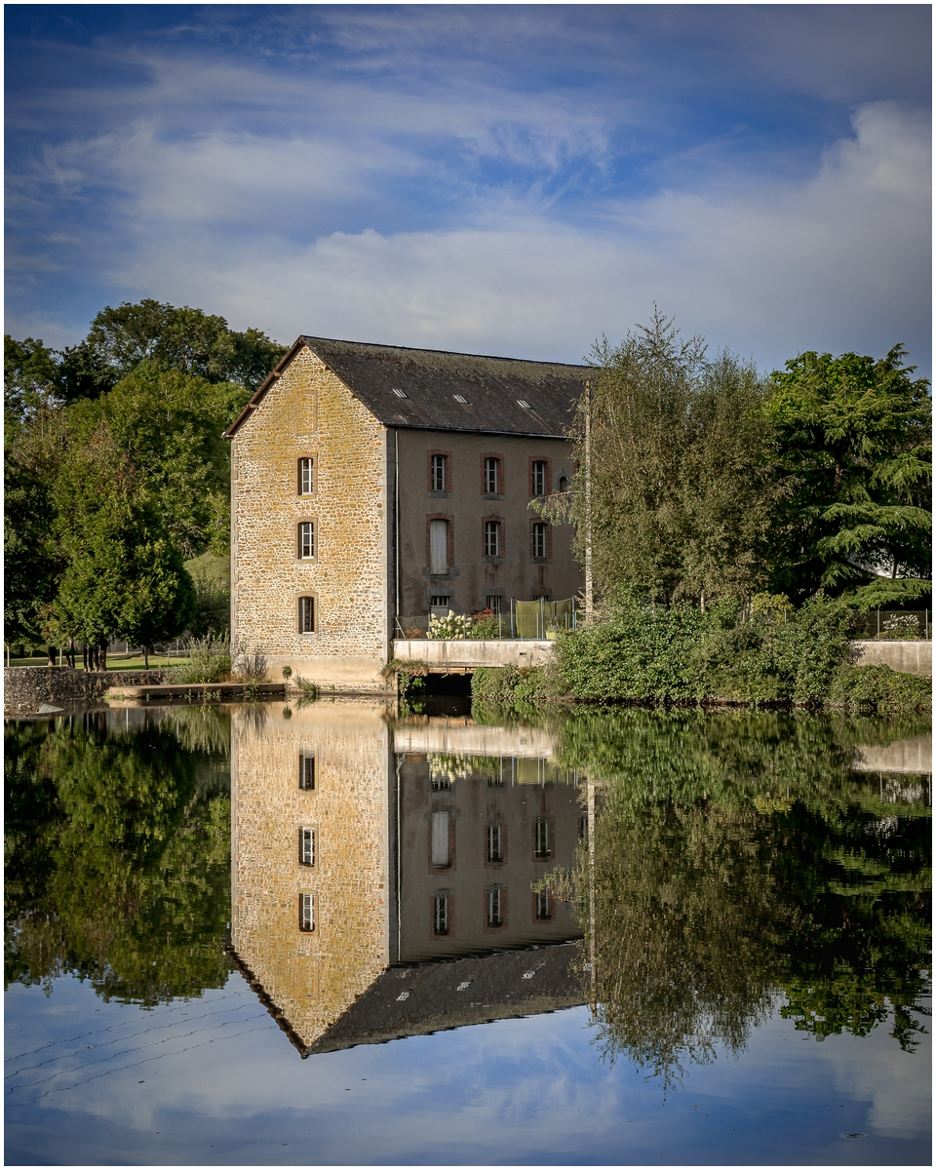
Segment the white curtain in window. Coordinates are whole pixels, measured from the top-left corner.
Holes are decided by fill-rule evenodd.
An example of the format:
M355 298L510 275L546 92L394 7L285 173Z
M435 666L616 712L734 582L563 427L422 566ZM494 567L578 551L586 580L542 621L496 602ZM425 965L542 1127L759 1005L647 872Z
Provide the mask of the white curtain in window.
M430 569L433 574L448 573L448 520L431 520L430 525L430 556L431 562Z
M431 853L431 861L433 866L446 866L450 864L449 841L449 823L450 813L446 811L440 811L432 813Z

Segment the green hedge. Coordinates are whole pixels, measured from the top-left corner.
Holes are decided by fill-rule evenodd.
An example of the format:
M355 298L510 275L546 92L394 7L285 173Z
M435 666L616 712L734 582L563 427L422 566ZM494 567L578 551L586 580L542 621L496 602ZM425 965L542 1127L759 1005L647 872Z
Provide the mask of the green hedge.
M559 634L555 662L541 669L489 668L475 672L471 689L475 701L493 707L541 706L554 701L660 704L734 703L751 706L833 706L853 710L887 713L928 709L932 687L929 680L896 673L885 667L858 667L850 664L846 614L838 606L818 598L798 610L762 595L746 610L735 604L723 605L705 613L691 606L655 607L627 598L589 627Z
M570 633L559 639L556 670L558 691L578 701L698 702L708 700L751 704L790 703L819 706L827 697L835 671L848 657L845 618L836 607L821 601L810 602L797 612L761 603L746 614L738 605L723 605L705 614L691 606L655 607L627 600L593 626Z
M846 663L838 669L832 681L828 702L833 706L856 712L888 714L915 711L923 713L931 710L932 698L932 684L930 679L898 672L884 665L858 666Z

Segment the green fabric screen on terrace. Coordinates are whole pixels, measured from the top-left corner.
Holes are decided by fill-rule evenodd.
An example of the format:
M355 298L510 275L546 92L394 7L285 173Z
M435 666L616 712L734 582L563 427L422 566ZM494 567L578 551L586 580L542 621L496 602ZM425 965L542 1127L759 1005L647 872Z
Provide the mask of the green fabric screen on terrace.
M573 597L553 602L541 599L532 601L515 601L515 630L517 638L544 639L550 631L573 628L575 619L575 605Z

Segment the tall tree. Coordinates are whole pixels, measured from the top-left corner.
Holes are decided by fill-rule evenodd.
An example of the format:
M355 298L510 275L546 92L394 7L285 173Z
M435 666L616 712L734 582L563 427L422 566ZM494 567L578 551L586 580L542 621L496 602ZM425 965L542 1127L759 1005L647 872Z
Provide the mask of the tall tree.
M153 495L159 498L164 524L178 550L187 560L209 549L226 555L229 542L229 444L221 437L224 428L248 398L246 389L228 382L210 382L199 376L162 368L150 359L140 363L99 401L97 413L107 420L116 444L133 462Z
M19 428L39 410L54 402L58 384L58 369L55 351L48 349L41 340L29 338L19 341L6 334L4 340L4 420L6 437L8 442Z
M115 383L145 360L211 381L235 381L253 392L285 351L258 329L250 328L242 332L231 330L223 317L188 307L178 307L148 298L135 304L125 303L116 308L108 306L94 318L86 340L92 352L112 369Z
M636 329L616 348L603 339L594 351L595 372L570 432L577 466L571 492L546 502L542 510L551 520L571 519L576 528L575 547L582 562L590 551L596 587L608 599L623 586L666 604L683 598L704 605L719 596L744 596L758 589L764 576L759 549L767 519L767 425L762 412L763 387L754 369L727 352L707 363L701 338L682 339L672 320L655 308L649 324Z
M766 387L754 368L727 351L705 365L691 401L689 443L676 472L685 516L685 542L681 551L682 581L678 592L689 599L698 599L704 608L707 599L722 596L746 597L766 584L765 546L774 494L769 453L770 429L763 411Z
M195 605L193 586L163 523L162 512L143 475L121 448L106 420L98 419L56 481L56 537L65 558L51 617L59 630L90 646L105 645L110 639L119 638L149 646L183 631Z
M4 489L4 610L5 636L8 642L20 641L35 644L42 640L43 615L53 598L64 563L62 549L53 532L56 511L53 486L67 453L67 433L61 413L42 404L30 416L27 423L7 428L5 436Z
M931 481L931 401L926 380L913 378L914 367L905 365L906 351L898 344L882 359L848 353L838 356L808 352L787 362L784 371L772 374L768 411L776 427L776 454L782 491L774 554L774 585L797 601L821 589L832 595L844 595L859 605L891 604L924 596L930 591Z

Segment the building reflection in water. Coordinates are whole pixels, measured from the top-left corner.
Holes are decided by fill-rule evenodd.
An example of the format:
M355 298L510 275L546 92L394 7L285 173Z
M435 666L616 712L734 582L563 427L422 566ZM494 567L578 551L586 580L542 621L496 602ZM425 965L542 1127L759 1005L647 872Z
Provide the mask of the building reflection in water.
M572 868L577 841L588 831L583 795L574 776L551 764L552 742L545 732L476 726L466 719L426 718L392 724L383 705L358 702L284 707L236 708L232 718L232 944L235 956L264 1002L303 1055L491 1019L536 1013L583 1002L580 982L571 967L580 931L569 905L535 884L556 867Z

